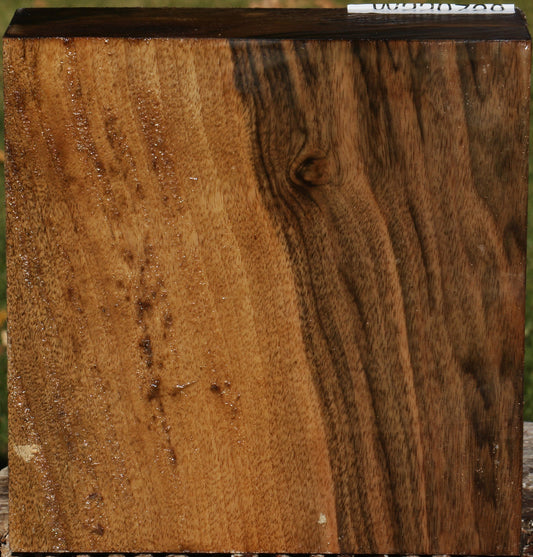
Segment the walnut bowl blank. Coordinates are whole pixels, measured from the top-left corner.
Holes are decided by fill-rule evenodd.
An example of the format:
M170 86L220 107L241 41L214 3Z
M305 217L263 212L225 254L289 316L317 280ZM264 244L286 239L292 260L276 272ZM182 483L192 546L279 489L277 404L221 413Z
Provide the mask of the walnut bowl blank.
M14 552L187 552L518 554L520 529L522 387L530 42L523 16L348 16L344 10L61 10L19 10L4 38L8 225L10 542Z

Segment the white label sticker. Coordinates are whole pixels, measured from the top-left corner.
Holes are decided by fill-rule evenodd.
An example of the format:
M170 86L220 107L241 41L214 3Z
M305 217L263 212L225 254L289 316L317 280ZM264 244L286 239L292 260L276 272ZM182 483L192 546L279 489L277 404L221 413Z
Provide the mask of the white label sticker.
M431 14L435 15L454 14L515 14L515 4L501 4L495 3L487 4L483 3L469 4L435 3L409 3L384 3L362 4L349 4L347 7L348 13L361 14Z

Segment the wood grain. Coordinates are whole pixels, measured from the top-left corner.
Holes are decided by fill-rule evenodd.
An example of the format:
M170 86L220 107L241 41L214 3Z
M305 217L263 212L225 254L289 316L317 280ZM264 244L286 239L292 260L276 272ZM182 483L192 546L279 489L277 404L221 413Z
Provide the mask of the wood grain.
M522 530L520 555L533 555L533 423L525 421L523 431L523 467L522 484L523 488L522 493ZM8 507L8 468L0 469L0 547L2 557L11 557L12 554L9 543L8 529L7 525L9 512Z
M10 460L10 540L13 551L356 553L518 554L520 539L521 421L530 41L396 40L297 40L77 38L8 38L5 43L9 314Z
M357 40L361 39L442 40L530 40L523 13L516 9L516 14L467 16L463 15L426 15L421 19L419 15L374 15L348 14L346 9L316 9L206 8L202 9L144 8L33 8L17 10L5 37L16 38L120 37L141 38L167 37L253 39L318 39Z
M533 555L533 437L533 423L525 421L523 435L523 469L522 484L523 488L522 495L522 526L520 555ZM8 468L0 469L0 549L1 557L11 557L12 554L9 542L8 527L8 518L9 514L8 503ZM151 554L144 554L144 557L151 557ZM71 553L67 555L80 555Z
M522 484L523 488L522 495L522 529L520 555L533 555L533 423L525 421L523 435L523 469ZM7 525L9 512L8 507L8 468L0 469L0 548L2 557L11 557L12 554L9 543L8 529Z

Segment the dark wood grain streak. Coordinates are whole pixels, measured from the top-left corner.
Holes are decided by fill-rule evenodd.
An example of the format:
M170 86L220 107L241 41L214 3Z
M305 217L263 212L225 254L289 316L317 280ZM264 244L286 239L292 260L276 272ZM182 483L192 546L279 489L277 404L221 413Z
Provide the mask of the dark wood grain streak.
M229 11L210 23L189 40L201 18L198 11L165 38L131 39L150 28L166 34L167 12L127 12L121 37L88 36L107 30L116 12L78 12L80 37L38 37L72 23L73 12L23 12L4 40L7 175L10 432L10 541L14 550L29 552L177 552L518 554L520 538L521 411L530 44L523 20L504 23L487 41L463 40L459 26L454 40L417 20L415 35L369 41L365 20L352 20L351 40L253 40L231 30ZM280 34L301 33L297 18L284 32L277 12L261 12ZM329 28L325 11L304 34L319 37ZM234 12L237 27L255 13ZM220 24L223 37L203 38ZM470 20L486 36L485 19ZM141 14L149 15L145 28L138 27ZM433 40L415 40L431 30Z
M528 40L529 36L523 15L518 9L514 15L423 16L413 15L393 16L348 14L345 9L281 9L137 8L64 8L60 9L38 8L18 9L6 33L6 37L18 38L73 37L129 37L140 38L169 37L254 39L325 39L334 38L338 40L371 39L440 40Z
M479 553L512 530L516 548L518 525L517 502L519 451L500 458L512 445L519 447L521 385L520 370L526 215L524 187L512 204L502 201L526 174L523 146L510 153L511 137L527 139L525 81L509 92L511 99L521 99L522 109L513 103L499 112L507 81L526 70L527 58L514 58L503 44L447 45L367 42L320 44L297 42L270 45L233 43L236 85L248 106L260 190L285 239L297 281L303 336L328 431L329 452L336 489L337 517L341 552L356 544L361 552L376 553L380 546L399 553L415 536L428 554L455 538L446 552L459 552L473 535L458 507L473 513ZM489 418L506 389L518 395L502 423ZM468 477L447 475L457 463L458 454L466 455L476 446ZM369 463L362 455L371 455L382 464L382 473L374 485L368 478ZM376 531L378 515L399 526L390 531ZM501 505L506 495L513 497L513 505L505 511ZM396 467L398 460L411 463L406 467ZM386 393L403 393L391 399ZM338 72L328 62L335 59Z

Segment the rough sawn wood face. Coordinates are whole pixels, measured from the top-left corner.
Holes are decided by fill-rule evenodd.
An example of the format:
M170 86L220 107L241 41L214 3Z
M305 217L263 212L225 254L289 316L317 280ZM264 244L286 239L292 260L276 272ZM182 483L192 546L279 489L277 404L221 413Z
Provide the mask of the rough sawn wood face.
M529 76L528 41L350 41L82 38L5 39L9 313L10 461L10 541L13 551L370 553L517 554L520 548L521 418Z

